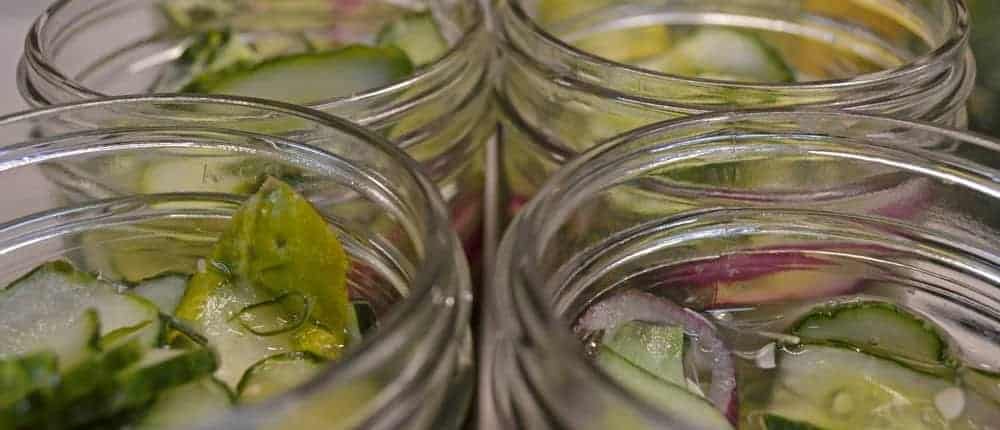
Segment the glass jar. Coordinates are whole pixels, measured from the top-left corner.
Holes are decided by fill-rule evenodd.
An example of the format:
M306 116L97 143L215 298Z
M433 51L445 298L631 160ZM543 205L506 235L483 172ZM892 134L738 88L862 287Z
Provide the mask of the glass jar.
M923 316L946 337L949 354L970 373L1000 380L1000 344L996 335L1000 316L1000 143L934 126L849 113L767 112L716 114L647 126L591 149L554 176L515 219L501 244L494 284L486 296L480 395L485 425L500 428L714 428L695 414L663 407L618 383L590 358L597 341L586 333L603 316L591 312L607 301L637 293L655 306L604 307L604 317L626 319L676 318L695 339L721 339L722 344L684 354L714 353L711 365L729 371L701 378L703 396L714 401L714 388L723 387L722 397L745 405L725 413L744 428L760 428L753 418L754 392L757 361L800 341L779 331L803 315L803 309L855 301L882 301ZM968 406L976 395L1000 397L987 383L965 391ZM687 381L693 366L684 355ZM817 375L809 384L828 383ZM992 420L1000 413L993 403Z
M283 50L294 53L307 48L312 38L339 37L366 43L377 36L365 24L364 6L429 10L449 47L445 55L416 69L402 81L343 97L329 97L306 106L357 122L389 138L419 161L425 172L440 189L450 207L454 225L474 262L481 249L486 144L496 131L488 77L493 43L484 23L484 12L476 1L343 1L309 0L291 3L274 0L228 0L213 2L179 0L71 0L58 2L39 18L28 34L25 52L19 68L19 87L28 104L38 107L99 97L151 93L160 79L186 60L185 48L198 41L198 37L211 30L230 29L239 39L261 44L260 51ZM164 12L170 4L185 10L184 21Z
M232 214L264 176L282 177L313 203L341 239L351 261L348 283L351 298L369 302L379 326L359 344L303 386L259 404L235 409L219 421L205 422L205 429L286 428L460 428L474 385L469 319L471 306L469 273L456 236L448 227L445 205L412 160L387 141L351 123L300 107L233 98L155 96L116 98L66 105L0 118L0 181L8 191L0 197L0 283L6 284L41 263L61 258L110 280L132 282L165 272L193 273ZM263 129L292 122L298 125L294 134L267 134ZM219 183L243 182L247 186L228 194L215 191ZM164 169L175 172L167 177L149 174ZM170 183L161 188L152 183L162 180Z
M544 179L571 158L605 139L649 123L707 112L799 106L856 111L959 126L965 126L965 102L974 84L975 66L968 47L968 17L963 3L955 0L917 2L889 0L707 0L585 0L574 2L555 0L501 0L497 9L498 32L502 35L503 73L497 82L502 125L501 168L511 213L533 195ZM707 73L689 78L655 71L660 57L677 63L677 51L694 47L688 56L703 55L706 49L725 49L730 44L733 50L714 53L714 59L732 57L749 61L780 61L788 81L760 83ZM728 39L690 42L703 29L728 32ZM747 51L757 49L764 58L755 58Z

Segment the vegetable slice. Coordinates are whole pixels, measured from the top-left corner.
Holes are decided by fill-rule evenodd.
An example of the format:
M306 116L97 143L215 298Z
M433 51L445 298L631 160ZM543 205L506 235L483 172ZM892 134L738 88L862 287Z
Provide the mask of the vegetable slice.
M153 321L144 337L147 345L155 345L159 335L159 317L155 305L139 297L118 294L116 287L87 273L77 271L69 262L59 261L42 265L12 284L0 294L0 350L0 357L31 352L42 348L54 350L62 357L64 351L80 351L80 339L88 339L80 331L88 332L87 323L81 323L80 317L88 309L95 309L100 322L100 331L102 335L124 327L130 327L148 321ZM63 360L61 367L71 361Z
M131 289L130 293L144 298L157 306L160 311L167 314L173 314L178 306L183 295L189 278L187 275L175 274L166 274L143 281Z
M287 391L303 383L315 375L324 367L322 359L310 353L294 352L269 357L257 363L248 369L238 385L237 391L239 401L243 403L250 403L257 402Z
M287 184L271 179L234 214L231 224L217 242L211 257L193 277L177 311L177 317L192 322L228 360L224 362L217 377L228 383L233 384L251 364L275 353L305 350L329 358L336 358L344 347L360 337L355 314L346 290L346 272L349 261L336 235L322 216ZM291 293L302 296L310 304L309 321L295 330L271 336L256 336L236 321L229 321L246 308ZM259 308L256 312L275 312L274 318L284 318L301 310L275 306Z
M799 321L791 332L807 343L824 342L849 346L871 354L903 361L912 367L925 368L929 365L941 365L946 363L947 350L946 345L934 327L929 323L891 304L882 302L859 302L839 305L814 311Z
M966 413L975 409L954 402L944 409L938 396L948 397L949 393L958 393L959 398L969 398L968 394L946 380L912 370L893 361L849 349L815 345L809 345L793 351L783 351L778 359L778 376L767 413L825 428L931 429L961 427L958 423L966 422L983 424L996 421L998 413L994 410L990 416L971 416Z
M166 390L159 394L155 402L137 422L131 427L137 430L170 429L183 429L190 428L218 414L226 412L233 402L233 396L224 383L212 378L204 378L173 388Z
M596 358L598 365L616 381L635 394L649 402L658 406L668 413L684 418L689 422L703 424L706 428L729 429L733 428L726 418L709 402L679 386L662 380L656 376L633 365L619 355L609 349L601 347Z
M379 34L377 38L379 46L395 46L402 50L412 61L414 65L421 66L433 62L448 51L448 43L441 33L432 15L428 12L424 12L401 17L385 26Z
M703 28L688 38L680 41L667 55L639 64L643 67L674 75L734 81L767 82L771 83L790 82L794 80L794 74L778 52L755 34L744 31L722 28Z
M682 387L686 385L683 366L684 331L680 326L667 326L647 323L639 321L630 321L606 333L603 339L603 345L634 365L666 381Z
M404 52L397 47L371 47L360 45L352 45L340 49L318 53L306 53L277 57L252 66L239 66L201 75L182 89L182 92L209 93L258 97L293 103L308 103L350 95L367 90L385 86L401 80L412 73L413 65Z

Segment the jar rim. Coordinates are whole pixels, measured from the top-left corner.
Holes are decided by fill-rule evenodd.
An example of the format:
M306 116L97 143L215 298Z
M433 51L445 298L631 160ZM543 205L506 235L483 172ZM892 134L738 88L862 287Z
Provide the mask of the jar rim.
M342 358L332 363L306 384L256 405L223 414L224 422L246 416L255 417L266 416L265 411L273 411L336 385L347 375L362 373L373 364L388 359L399 342L392 339L407 335L410 331L426 329L407 316L425 311L441 292L441 285L457 290L446 292L465 304L470 287L465 259L461 257L457 240L448 223L448 213L443 201L432 184L423 174L414 160L384 138L356 124L335 116L292 104L246 97L151 94L138 96L120 96L62 104L0 116L0 130L25 123L32 124L65 114L113 107L179 105L232 107L302 119L313 125L332 129L370 145L389 158L395 167L403 171L419 192L414 201L420 211L430 215L422 224L422 238L426 250L422 263L410 281L409 293L394 308L392 313L375 334L356 347L348 350ZM14 153L0 146L0 171L16 169L33 163L22 160L20 150L58 140L57 136L46 136L34 143L32 139L15 143L19 151ZM315 163L344 159L320 147L297 142L292 138L282 145ZM469 307L459 304L454 315L437 312L435 318L446 317L460 322L468 320ZM64 208L29 215L0 223L8 227L56 212L65 212ZM210 127L213 133L239 133L233 129ZM116 133L143 130L145 126L114 129ZM206 128L204 124L192 122L192 127ZM102 129L98 124L92 124L96 130ZM434 252L449 249L456 252ZM450 277L459 280L455 286Z
M574 379L597 381L598 388L637 407L640 413L657 421L670 418L662 411L613 381L582 355L579 342L566 327L566 321L552 306L551 287L566 288L550 283L536 263L543 261L544 244L561 227L562 215L572 210L586 194L603 190L602 179L631 174L637 165L629 165L626 161L652 155L661 156L670 149L663 142L645 143L636 148L626 148L623 143L675 133L677 142L704 137L684 130L713 130L711 126L757 120L762 125L780 118L817 121L814 129L841 127L848 120L875 122L887 131L902 128L951 139L1000 155L1000 142L978 134L921 122L901 120L885 116L829 111L796 111L784 109L707 114L657 123L617 136L574 159L548 180L533 200L524 207L505 234L498 257L495 281L498 285L489 293L505 297L492 300L505 302L524 326L522 333L531 340L524 344L537 344L537 339L544 336L544 345L560 357L559 365L574 373ZM1000 200L1000 164L983 165L971 157L961 158L925 149L902 147L900 153L920 158L924 163L913 170L961 187L973 188L992 199ZM823 213L816 216L830 220L853 219L882 227L872 229L892 236L909 237L910 232L925 231L916 227L847 213ZM961 243L957 245L965 257L974 258L989 255L993 264L1000 268L1000 257L992 242L987 246L977 243ZM740 211L746 208L708 208L696 214ZM680 214L671 220L678 226L684 225L693 212ZM950 236L942 233L928 238L935 243L948 243ZM783 209L767 209L769 216L780 220ZM1000 277L999 271L991 276Z
M900 66L846 78L822 80L799 83L763 83L726 81L682 76L663 73L607 59L587 52L573 46L545 29L531 17L522 5L525 0L503 0L512 16L549 44L574 59L601 67L624 69L640 77L690 85L715 85L727 88L750 90L812 90L838 88L868 87L892 81L903 80L922 75L941 58L962 58L962 53L968 44L970 26L967 7L962 0L949 0L955 20L950 25L948 36L942 44L929 52L923 54Z
M331 98L301 105L312 109L325 110L361 105L368 101L391 94L402 92L445 73L461 65L463 53L476 48L476 39L487 31L485 27L486 17L484 8L478 1L468 2L473 8L475 19L463 28L463 32L456 43L444 54L430 63L418 68L407 78L397 82L372 88L350 95ZM48 53L43 49L42 40L45 33L49 28L47 24L50 18L78 0L58 0L46 9L32 24L26 36L24 46L24 55L18 66L22 93L26 95L32 93L25 88L28 83L25 76L28 63L46 74L46 78L55 82L64 90L73 92L78 98L114 98L122 95L105 94L93 89L66 75L51 63ZM364 123L372 121L372 119L362 118L357 122ZM104 7L112 6L104 3ZM31 97L24 97L30 101ZM382 116L377 114L373 117Z

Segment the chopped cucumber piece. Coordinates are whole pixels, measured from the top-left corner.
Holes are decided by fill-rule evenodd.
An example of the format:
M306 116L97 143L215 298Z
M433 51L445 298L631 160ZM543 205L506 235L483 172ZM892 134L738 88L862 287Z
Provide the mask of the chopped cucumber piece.
M203 378L198 380L166 390L159 394L156 400L146 412L131 428L139 430L187 429L228 410L233 402L233 396L225 384L212 378Z
M703 28L679 43L663 56L643 62L640 66L665 73L682 76L725 80L773 83L792 82L795 75L778 52L755 34L744 31L720 28Z
M82 350L81 342L86 344L91 327L96 321L80 321L87 309L95 309L100 323L100 333L104 335L124 327L132 327L147 321L153 321L144 336L147 345L154 345L159 337L159 315L155 305L139 297L119 294L116 287L89 274L77 271L70 263L60 261L42 265L12 284L0 294L0 357L31 352L44 348L55 351L62 357L64 353ZM72 363L73 359L65 359L63 364Z
M58 368L58 356L50 352L40 352L27 355L0 360L0 429L25 428L27 424L41 421L47 405L51 403L54 391L60 379Z
M884 429L931 429L966 428L959 423L980 423L996 422L997 414L995 410L988 416L972 416L966 413L977 410L964 405L976 400L946 380L912 370L893 361L849 349L815 345L810 345L794 351L783 351L778 359L778 372L774 391L765 413L827 429L879 428ZM962 402L941 402L956 393Z
M386 25L378 35L377 39L379 46L395 46L402 50L412 61L414 65L421 66L433 62L445 54L449 50L448 43L441 33L431 13L426 12L402 17Z
M391 84L409 76L413 70L413 65L404 52L397 47L371 47L359 45L353 45L327 52L298 54L274 58L252 66L240 66L202 75L183 88L181 92L208 93L259 97L294 103L311 103L333 98L346 96Z
M690 392L685 388L662 380L657 376L634 365L613 351L605 347L601 347L596 358L597 364L614 380L641 398L661 408L668 413L683 418L688 422L703 424L705 428L732 429L732 426L724 416L706 400Z
M637 321L632 321L621 325L605 334L603 341L603 345L635 366L677 386L684 387L686 383L683 366L684 331L681 327L660 325Z
M892 304L881 302L860 302L840 305L822 309L811 313L798 322L791 332L807 343L819 342L846 345L871 354L902 361L914 368L926 368L930 366L946 364L947 358L946 345L936 330L931 324Z
M118 411L140 406L152 400L162 391L183 385L210 375L216 369L218 361L214 352L210 349L202 348L194 350L153 349L147 352L140 361L114 375L116 389L109 406L113 410Z
M237 392L239 401L243 403L254 403L288 391L307 381L318 373L323 367L323 359L310 353L294 352L269 357L255 364L249 368L238 384Z
M166 314L173 314L179 304L186 289L189 276L178 274L167 274L142 281L131 289L129 293L142 297L157 306L160 311Z

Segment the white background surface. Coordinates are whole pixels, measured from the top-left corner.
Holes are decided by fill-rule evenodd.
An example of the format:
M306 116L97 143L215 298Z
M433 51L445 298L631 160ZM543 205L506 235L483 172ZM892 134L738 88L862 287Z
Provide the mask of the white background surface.
M17 63L21 56L25 34L33 21L45 8L51 2L48 0L0 0L0 114L4 114L25 109L27 107L22 100L17 90L15 80Z

